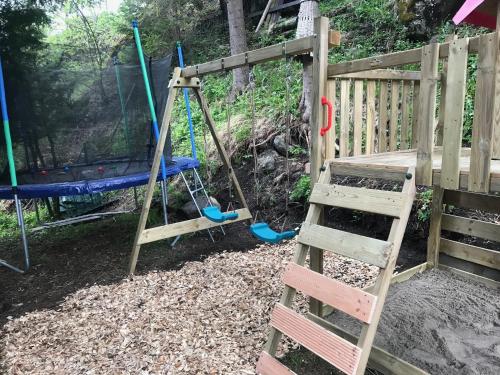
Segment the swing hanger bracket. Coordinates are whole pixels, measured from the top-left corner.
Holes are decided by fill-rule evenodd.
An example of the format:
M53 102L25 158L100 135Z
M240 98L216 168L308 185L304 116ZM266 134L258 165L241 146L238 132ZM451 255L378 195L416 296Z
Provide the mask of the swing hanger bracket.
M179 77L174 81L172 81L172 86L175 88L199 88L201 87L201 83L199 78L198 77L186 78Z

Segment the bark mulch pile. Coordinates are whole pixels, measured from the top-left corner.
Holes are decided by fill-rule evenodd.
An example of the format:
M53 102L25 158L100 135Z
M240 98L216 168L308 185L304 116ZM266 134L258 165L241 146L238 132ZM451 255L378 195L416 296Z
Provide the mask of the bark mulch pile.
M188 262L180 270L153 272L106 286L95 285L78 291L70 296L54 310L35 311L9 321L0 331L0 370L10 374L236 374L254 374L255 363L266 340L270 314L284 287L279 276L293 255L295 241L276 246L263 245L245 253L226 253L210 256L202 262ZM352 285L363 286L377 276L378 268L330 255L325 261L325 273ZM302 310L306 308L306 299L299 294L295 307ZM294 346L286 342L280 349L281 355Z

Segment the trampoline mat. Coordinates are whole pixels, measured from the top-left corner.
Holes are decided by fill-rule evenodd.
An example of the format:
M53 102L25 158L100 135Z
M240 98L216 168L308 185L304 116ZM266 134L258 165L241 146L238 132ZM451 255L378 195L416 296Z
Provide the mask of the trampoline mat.
M69 168L63 168L19 174L18 196L22 199L40 198L60 196L66 196L101 193L109 191L129 188L148 184L150 166L148 162L113 161L94 165L76 166ZM172 161L167 164L167 176L174 176L183 171L199 167L199 160L187 157L173 157ZM0 187L0 199L13 199L12 188L5 185ZM161 180L161 171L157 179Z

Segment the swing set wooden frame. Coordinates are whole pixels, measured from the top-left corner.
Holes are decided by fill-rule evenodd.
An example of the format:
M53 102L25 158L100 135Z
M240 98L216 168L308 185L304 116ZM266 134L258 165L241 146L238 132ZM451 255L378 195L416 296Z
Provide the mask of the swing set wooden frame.
M242 207L235 211L238 215L237 219L227 221L223 224L252 219L252 217L238 181L235 175L228 155L217 134L214 121L211 115L206 101L201 90L200 79L195 77L191 78L181 77L181 68L175 68L169 89L169 94L164 113L159 140L156 149L153 163L139 222L129 263L129 274L134 275L141 245L197 231L213 228L222 225L203 217L146 229L146 225L150 209L160 165L172 116L173 105L180 90L185 88L192 89L203 113L206 124L214 141L216 148L234 186Z

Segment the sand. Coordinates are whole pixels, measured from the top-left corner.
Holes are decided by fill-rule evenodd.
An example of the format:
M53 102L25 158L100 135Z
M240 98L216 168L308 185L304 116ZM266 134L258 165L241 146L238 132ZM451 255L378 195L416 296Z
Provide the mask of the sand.
M469 280L443 270L432 270L416 276L406 282L391 286L375 341L375 345L433 374L459 374L500 375L500 291ZM335 313L328 319L351 332L359 334L360 325L345 314Z

